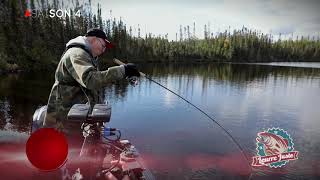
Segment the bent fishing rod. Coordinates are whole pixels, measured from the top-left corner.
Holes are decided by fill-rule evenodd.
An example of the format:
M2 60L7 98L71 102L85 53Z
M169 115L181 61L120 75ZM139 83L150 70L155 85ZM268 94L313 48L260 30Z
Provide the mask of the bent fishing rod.
M247 161L249 165L250 169L251 167L251 166L250 162L248 158L245 154L243 149L240 145L230 133L218 122L208 114L185 98L173 91L156 81L154 80L150 77L144 73L140 72L140 76L144 77L152 82L153 82L158 85L172 93L180 98L195 108L202 113L211 120L219 126L228 136L237 146L240 150L243 155ZM114 58L113 60L116 64L121 65L125 65L125 63L124 63L118 59Z

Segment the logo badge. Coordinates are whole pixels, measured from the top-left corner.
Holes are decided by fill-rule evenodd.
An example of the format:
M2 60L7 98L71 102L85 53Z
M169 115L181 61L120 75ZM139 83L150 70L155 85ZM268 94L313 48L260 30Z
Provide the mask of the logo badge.
M30 10L26 10L24 16L26 17L30 17L31 15L31 14Z
M256 167L267 166L271 168L276 168L284 166L287 163L292 160L297 160L299 152L294 150L294 144L292 139L288 133L284 130L280 128L272 128L265 131L259 132L257 135L256 142L257 148L257 156L253 157L252 166Z

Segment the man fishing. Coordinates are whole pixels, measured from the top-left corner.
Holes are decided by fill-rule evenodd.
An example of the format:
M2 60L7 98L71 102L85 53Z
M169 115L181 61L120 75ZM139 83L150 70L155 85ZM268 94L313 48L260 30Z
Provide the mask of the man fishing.
M135 76L139 77L140 76L139 72L134 64L128 64L111 67L104 71L99 71L97 64L97 57L103 54L107 49L112 48L112 44L108 41L105 33L99 29L91 29L83 36L79 36L69 41L66 45L66 49L61 58L55 73L55 83L54 83L48 100L47 111L43 125L46 127L53 127L62 130L67 118L67 113L74 104L88 103L92 106L98 103L103 103L101 92L101 89L108 84L107 83L129 77Z

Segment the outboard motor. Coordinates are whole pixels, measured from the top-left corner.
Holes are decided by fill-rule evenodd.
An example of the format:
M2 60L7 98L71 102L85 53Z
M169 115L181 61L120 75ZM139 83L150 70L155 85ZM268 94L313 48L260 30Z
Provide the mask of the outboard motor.
M43 125L43 124L46 112L47 112L47 105L43 106L42 106L37 109L36 110L34 114L33 115L33 119L31 129L31 133L33 133L34 132L44 126Z

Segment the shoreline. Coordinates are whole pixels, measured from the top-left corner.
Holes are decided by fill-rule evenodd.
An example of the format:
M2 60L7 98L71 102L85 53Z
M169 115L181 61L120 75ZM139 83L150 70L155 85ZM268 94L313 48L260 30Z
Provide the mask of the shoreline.
M189 64L187 63L194 64L203 64L201 63L210 64L244 64L251 65L249 64L256 65L271 65L275 66L294 67L313 68L320 68L320 61L279 61L273 62L275 61L269 62L242 62L226 61L222 61L202 60L196 60L192 61L186 60L180 60L165 62L167 61L140 61L134 60L131 62L138 64L143 64L141 63L148 64ZM53 69L49 67L48 69L42 69L38 70L34 69L29 70L17 69L10 69L8 70L4 69L0 69L0 75L13 74L17 74L30 72L35 71L46 71L51 70ZM297 66L283 65L280 63L319 63L319 67L311 67ZM104 60L102 63L105 65L113 66L115 64L110 60Z

